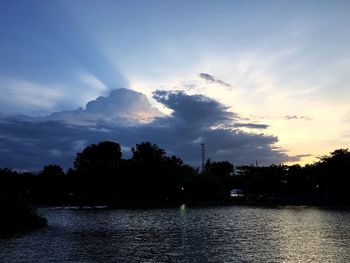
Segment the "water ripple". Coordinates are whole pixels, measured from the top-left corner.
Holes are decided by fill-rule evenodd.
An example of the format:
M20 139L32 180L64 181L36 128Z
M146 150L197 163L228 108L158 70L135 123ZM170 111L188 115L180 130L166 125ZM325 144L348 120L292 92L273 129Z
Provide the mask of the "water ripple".
M303 207L268 208L233 207L216 207L210 208L138 210L87 210L65 209L41 209L40 212L48 219L49 228L8 239L0 240L0 262L158 262L346 262L350 261L348 253L350 241L350 212L345 210L332 210Z

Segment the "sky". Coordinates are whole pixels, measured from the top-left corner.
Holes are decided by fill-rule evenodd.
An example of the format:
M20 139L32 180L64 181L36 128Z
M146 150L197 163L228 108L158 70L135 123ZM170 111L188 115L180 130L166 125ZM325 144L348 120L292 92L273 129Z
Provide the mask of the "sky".
M57 163L67 168L72 165L75 154L88 145L103 140L115 140L121 144L124 157L128 157L130 147L147 140L157 143L170 154L176 154L190 164L199 166L200 144L205 143L207 157L213 160L227 160L236 164L311 163L321 156L339 148L348 148L350 143L350 90L348 86L350 73L350 1L101 1L28 1L0 1L0 166L22 169L37 169L48 163Z

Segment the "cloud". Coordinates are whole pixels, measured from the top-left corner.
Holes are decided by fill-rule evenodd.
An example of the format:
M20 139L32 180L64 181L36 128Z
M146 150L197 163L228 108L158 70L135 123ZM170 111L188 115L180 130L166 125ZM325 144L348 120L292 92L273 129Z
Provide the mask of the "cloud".
M29 81L17 79L5 78L0 76L0 86L1 90L0 97L1 109L6 111L6 113L13 112L19 113L24 110L27 112L33 109L37 112L46 111L51 109L55 109L59 102L65 99L66 97L59 86L51 86L45 85L38 83Z
M311 117L306 116L290 115L286 115L282 117L283 119L288 120L311 120Z
M85 109L80 108L72 111L65 111L53 113L43 118L43 120L52 120L77 125L83 125L93 127L98 123L104 122L109 124L113 123L120 126L131 125L150 122L155 118L163 115L160 111L152 106L147 97L143 94L129 89L121 88L112 91L107 97L101 96L87 103ZM104 131L108 131L105 128Z
M238 117L235 113L229 112L227 107L217 101L201 95L189 95L182 91L164 91L158 90L153 93L153 98L165 106L173 111L171 118L172 124L176 123L177 126L189 126L195 128L199 127L205 129L212 127L218 124L229 126L232 124L234 119ZM161 121L171 122L166 118Z
M130 153L125 151L136 144L145 141L151 141L166 149L168 153L175 154L191 165L199 166L200 158L200 143L206 143L206 156L214 160L227 160L236 164L247 164L254 163L256 159L262 164L278 163L298 160L298 157L289 156L282 150L274 146L279 139L275 136L244 132L236 128L232 128L239 118L224 105L203 95L189 95L181 91L154 91L154 99L172 111L170 115L157 116L158 112L153 108L145 95L128 89L119 89L114 91L107 97L100 97L86 105L86 109L80 109L73 111L59 112L43 118L10 117L0 116L0 167L4 166L22 169L40 169L44 164L57 163L66 168L72 166L76 152L80 151L89 144L105 140L112 140L120 143L123 150L123 157L129 157ZM140 112L153 116L152 120L148 122L138 121L130 122L126 125L121 121L130 118L138 117Z
M301 159L302 158L314 156L311 154L301 154L294 156Z
M299 115L285 115L279 116L259 115L251 115L250 117L254 119L267 120L281 119L286 120L302 120L309 121L313 119L313 118L309 116Z
M212 75L205 73L200 73L199 76L204 79L210 82L214 82L216 81L214 77Z
M205 80L210 83L214 83L227 87L232 87L231 85L221 80L214 77L214 76L207 73L201 73L200 72L199 77Z
M236 123L235 122L234 127L240 128L244 127L242 128L258 129L266 129L270 126L266 124L247 123Z

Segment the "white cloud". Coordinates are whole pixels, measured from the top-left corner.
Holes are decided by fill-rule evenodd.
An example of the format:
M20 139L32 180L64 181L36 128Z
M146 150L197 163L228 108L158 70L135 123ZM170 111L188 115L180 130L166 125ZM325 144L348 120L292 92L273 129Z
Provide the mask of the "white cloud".
M156 108L152 106L147 97L143 94L132 90L121 88L113 91L106 97L101 96L87 103L85 109L80 108L76 110L70 111L55 112L42 119L49 120L62 121L68 124L90 126L94 126L104 122L107 124L116 124L124 126L128 126L143 123L148 123L152 121L156 118L165 115ZM103 128L96 129L101 132L109 132L109 129Z
M8 113L18 113L25 109L27 113L28 112L46 112L55 109L58 104L66 97L62 91L62 87L54 85L46 85L38 83L22 80L16 79L12 79L0 77L0 100L3 104L7 105L11 108L7 109L2 108L3 112Z

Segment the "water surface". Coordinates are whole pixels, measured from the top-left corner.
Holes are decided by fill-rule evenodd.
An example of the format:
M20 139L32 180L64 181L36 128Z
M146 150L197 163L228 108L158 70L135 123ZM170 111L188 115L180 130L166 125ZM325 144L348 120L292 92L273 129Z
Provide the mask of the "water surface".
M7 239L0 240L0 262L158 262L307 262L350 262L350 211L302 207L267 208L237 207L183 208L176 209L120 210L99 209L95 210L61 209L44 208L38 211L48 219L48 228Z

